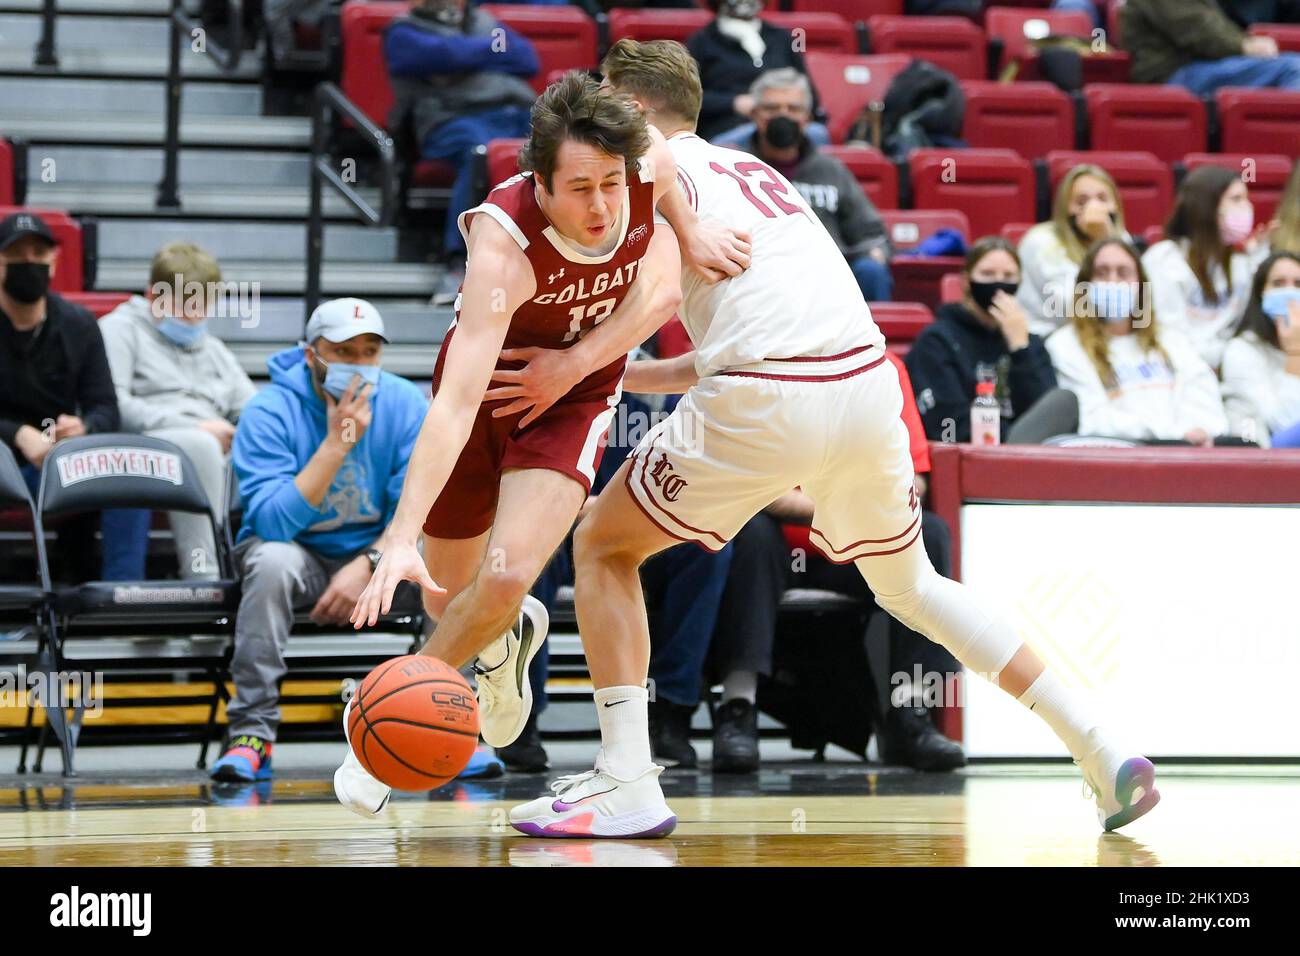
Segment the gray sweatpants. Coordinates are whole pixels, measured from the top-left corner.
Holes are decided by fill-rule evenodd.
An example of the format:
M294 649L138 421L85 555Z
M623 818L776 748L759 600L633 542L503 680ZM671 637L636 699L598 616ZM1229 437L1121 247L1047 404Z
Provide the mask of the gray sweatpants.
M293 542L269 542L253 536L241 542L235 552L236 570L243 578L242 595L236 622L234 650L231 669L237 693L228 708L229 735L249 734L273 742L280 721L279 682L286 672L285 653L295 609L310 608L319 598L338 569L355 557L329 558Z
M172 442L183 450L192 463L210 502L219 516L223 514L226 459L217 437L200 428L188 426L158 429L145 434ZM169 511L169 521L175 542L180 576L185 579L215 579L220 576L211 523L206 515Z

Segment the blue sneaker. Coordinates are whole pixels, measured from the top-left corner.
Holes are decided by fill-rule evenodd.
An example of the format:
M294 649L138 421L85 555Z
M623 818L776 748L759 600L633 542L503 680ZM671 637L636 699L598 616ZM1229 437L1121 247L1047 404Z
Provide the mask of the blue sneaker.
M210 777L215 780L231 782L251 782L270 779L273 773L271 762L272 743L251 735L238 735L230 740L224 753L211 767Z
M504 763L488 748L479 745L465 769L458 775L457 779L489 779L501 776L505 773Z

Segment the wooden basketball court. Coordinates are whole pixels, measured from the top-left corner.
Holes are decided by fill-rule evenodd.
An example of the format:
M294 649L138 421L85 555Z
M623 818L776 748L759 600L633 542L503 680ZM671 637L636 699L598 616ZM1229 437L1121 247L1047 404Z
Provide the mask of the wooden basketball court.
M517 834L505 824L508 807L544 792L548 777L511 775L491 781L454 783L431 794L400 794L377 821L365 821L336 805L325 769L244 788L214 786L195 772L179 778L123 780L104 772L64 782L55 775L0 778L0 866L243 865L600 866L1111 866L1300 865L1300 840L1287 822L1300 802L1300 769L1293 766L1160 766L1161 806L1121 834L1102 835L1077 775L1064 765L977 765L951 775L926 775L862 764L791 762L767 766L756 777L731 779L693 771L665 774L665 791L681 822L671 838L646 841L536 840Z

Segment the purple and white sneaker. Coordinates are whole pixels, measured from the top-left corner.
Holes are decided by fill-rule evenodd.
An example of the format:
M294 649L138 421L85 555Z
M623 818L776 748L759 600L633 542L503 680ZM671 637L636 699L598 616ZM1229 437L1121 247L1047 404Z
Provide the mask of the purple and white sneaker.
M1145 815L1160 802L1160 794L1155 785L1155 768L1151 761L1145 757L1115 746L1104 740L1099 732L1095 730L1090 733L1088 756L1075 762L1083 772L1086 788L1096 800L1098 818L1104 830L1108 832L1124 826Z
M561 777L550 786L554 796L540 798L510 810L510 823L517 831L533 837L620 838L647 838L667 836L676 827L677 817L667 805L658 778L664 767L652 764L634 779L619 780L602 767L599 758L595 769L577 775Z

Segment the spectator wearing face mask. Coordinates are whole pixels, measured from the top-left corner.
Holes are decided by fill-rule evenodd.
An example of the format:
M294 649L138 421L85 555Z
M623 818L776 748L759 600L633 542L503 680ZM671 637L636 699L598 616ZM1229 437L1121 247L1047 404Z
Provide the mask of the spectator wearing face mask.
M843 161L820 151L805 133L811 120L812 91L806 76L791 68L763 73L751 87L756 125L755 133L740 146L778 170L800 191L845 256L867 301L890 301L893 284L889 267L890 245L883 220Z
M1127 239L1123 210L1118 188L1110 175L1098 166L1083 164L1069 170L1058 186L1053 205L1051 220L1034 226L1021 239L1018 249L1023 275L1016 296L1029 317L1031 331L1045 337L1067 322L1079 266L1092 242L1115 236Z
M985 237L973 243L962 272L964 294L961 301L940 306L933 323L922 331L907 354L906 363L927 437L933 441L970 442L970 411L982 365L996 373L997 398L1002 406L1004 440L1009 443L1038 443L1053 435L1074 431L1076 413L1072 397L1058 389L1056 377L1041 337L1029 331L1028 317L1015 296L1021 279L1019 259L1013 246L1001 237Z
M790 67L802 75L807 73L803 55L790 32L759 19L765 5L764 0L710 0L708 5L717 15L709 25L687 39L687 48L698 64L704 93L698 124L698 135L717 144L737 146L753 137L755 99L750 88L763 72ZM829 134L823 123L808 124L805 133L817 146L830 144ZM816 96L814 90L812 110L816 113Z
M0 438L14 452L34 498L37 493L42 466L51 448L61 439L117 430L119 414L101 332L92 314L48 291L58 260L58 243L45 222L33 213L19 212L0 221ZM52 552L56 579L82 581L110 578L111 567L104 568L94 560L98 512L65 519L59 526L59 547ZM105 557L111 553L113 541L105 540Z
M1222 391L1232 433L1261 445L1282 444L1294 447L1300 434L1293 434L1300 423L1300 253L1278 252L1269 257L1257 271L1243 318L1234 338L1226 345L1222 370Z
M214 306L222 273L214 257L196 245L179 242L163 245L152 261L148 288L113 310L100 323L121 414L121 429L174 442L187 454L213 507L223 507L226 464L241 410L256 389L224 342L207 331L207 317ZM182 578L215 578L218 571L211 525L205 516L177 512L169 514ZM133 534L147 533L149 512L143 511L143 523ZM142 577L144 555L141 549L139 564Z
M1061 385L1073 391L1079 400L1079 434L1136 440L1184 441L1197 445L1209 445L1228 428L1215 374L1182 333L1159 322L1159 307L1152 305L1147 276L1135 247L1116 237L1093 245L1081 265L1071 323L1047 338L1046 345Z
M1258 262L1267 254L1267 246L1255 236L1254 210L1244 180L1231 170L1208 165L1188 173L1182 183L1162 241L1150 247L1141 261L1153 284L1155 310L1165 327L1182 331L1212 369L1219 369L1225 345L1243 312L1250 283Z
M234 439L233 458L244 515L234 559L243 583L230 670L237 690L228 710L229 738L223 754L210 771L215 779L240 782L269 778L272 745L279 725L278 685L286 670L284 653L296 608L309 608L316 623L344 627L378 560L381 537L395 511L409 459L429 403L413 383L380 369L386 340L383 321L374 306L364 300L345 298L322 303L307 322L305 346L273 354L268 363L272 382L245 404Z

